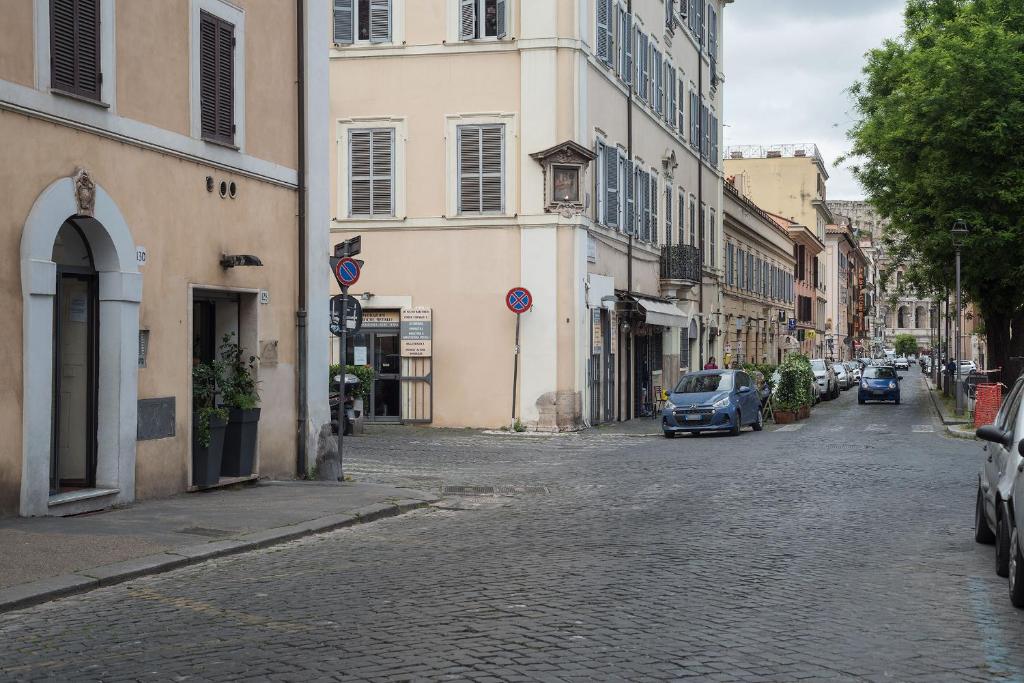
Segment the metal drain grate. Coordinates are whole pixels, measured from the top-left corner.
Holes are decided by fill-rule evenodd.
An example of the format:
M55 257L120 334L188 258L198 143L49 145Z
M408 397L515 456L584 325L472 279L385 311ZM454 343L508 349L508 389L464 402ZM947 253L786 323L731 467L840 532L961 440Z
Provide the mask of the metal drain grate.
M231 535L232 531L211 528L197 527L191 527L178 530L178 533L181 533L206 537L213 538L219 538Z
M526 486L503 485L499 486L442 486L442 495L506 495L529 494L544 494L548 493L547 487L539 486Z
M859 445L855 444L835 444L829 443L824 445L824 449L829 450L856 451L875 448L876 446L864 444Z

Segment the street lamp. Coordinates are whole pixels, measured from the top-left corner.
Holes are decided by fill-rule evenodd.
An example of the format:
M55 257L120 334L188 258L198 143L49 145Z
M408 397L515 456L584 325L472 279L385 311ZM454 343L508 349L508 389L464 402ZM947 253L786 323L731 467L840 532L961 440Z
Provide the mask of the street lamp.
M956 415L963 415L963 400L961 384L961 343L962 339L961 322L961 280L960 276L961 264L961 250L964 240L968 233L968 227L966 221L958 218L951 229L953 244L956 251L956 260L955 264L956 276L956 374L955 392L956 402Z

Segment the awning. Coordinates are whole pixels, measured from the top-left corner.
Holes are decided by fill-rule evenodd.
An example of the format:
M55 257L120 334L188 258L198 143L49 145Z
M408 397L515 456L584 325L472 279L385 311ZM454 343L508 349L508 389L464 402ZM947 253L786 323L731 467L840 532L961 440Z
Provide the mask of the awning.
M670 327L686 328L689 324L689 318L685 315L672 303L636 296L632 297L637 302L645 314L645 321L649 324Z

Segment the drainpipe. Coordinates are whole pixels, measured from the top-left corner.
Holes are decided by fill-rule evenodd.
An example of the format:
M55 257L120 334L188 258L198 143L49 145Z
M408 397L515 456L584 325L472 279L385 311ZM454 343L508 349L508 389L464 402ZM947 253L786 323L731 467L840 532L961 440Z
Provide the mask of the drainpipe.
M305 55L304 0L296 0L296 14L297 142L298 260L298 302L296 318L297 332L297 446L296 474L300 478L306 473L308 433L308 406L307 383L308 364L307 351L307 300L306 277L307 271L306 252L307 248L306 203L306 171L305 78L304 59Z
M703 27L701 27L698 45L698 103L699 107L697 119L698 145L698 194L697 199L698 223L700 227L698 238L699 244L699 298L698 302L699 332L698 338L699 350L698 370L703 368L705 363L704 356L705 323L704 314L704 275L703 271L705 250L704 243L706 224L703 208L703 174L704 170L702 150L703 146L703 116L701 115L703 98L703 59L704 37Z
M635 65L638 56L631 47L630 52L633 57L633 61L630 65L631 74L628 82L626 102L627 106L627 158L630 163L627 172L632 173L632 163L633 107L632 103L636 73ZM627 225L627 292L632 293L633 289L633 234ZM626 395L630 406L632 406L632 345L625 344L621 346L630 348L625 357L626 365ZM619 408L618 413L620 421L624 420L622 394L620 390L618 398ZM632 33L633 28L632 13L633 0L627 0L627 13L631 18L630 25ZM636 214L636 204L634 200L634 218ZM633 34L626 38L632 42ZM634 195L637 188L633 185ZM618 335L618 329L614 332Z

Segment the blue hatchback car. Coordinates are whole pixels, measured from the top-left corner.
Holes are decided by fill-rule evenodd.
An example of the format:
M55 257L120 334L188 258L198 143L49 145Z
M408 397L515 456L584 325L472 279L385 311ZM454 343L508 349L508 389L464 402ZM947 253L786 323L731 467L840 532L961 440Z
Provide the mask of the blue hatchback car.
M710 370L685 374L670 394L662 412L662 425L665 438L672 438L679 432L697 433L701 432L722 431L735 435L748 423L756 432L764 428L760 397L748 373L738 370Z
M900 382L902 378L898 374L895 368L891 366L869 366L864 369L858 391L858 403L863 404L867 401L893 401L897 406L901 403Z

